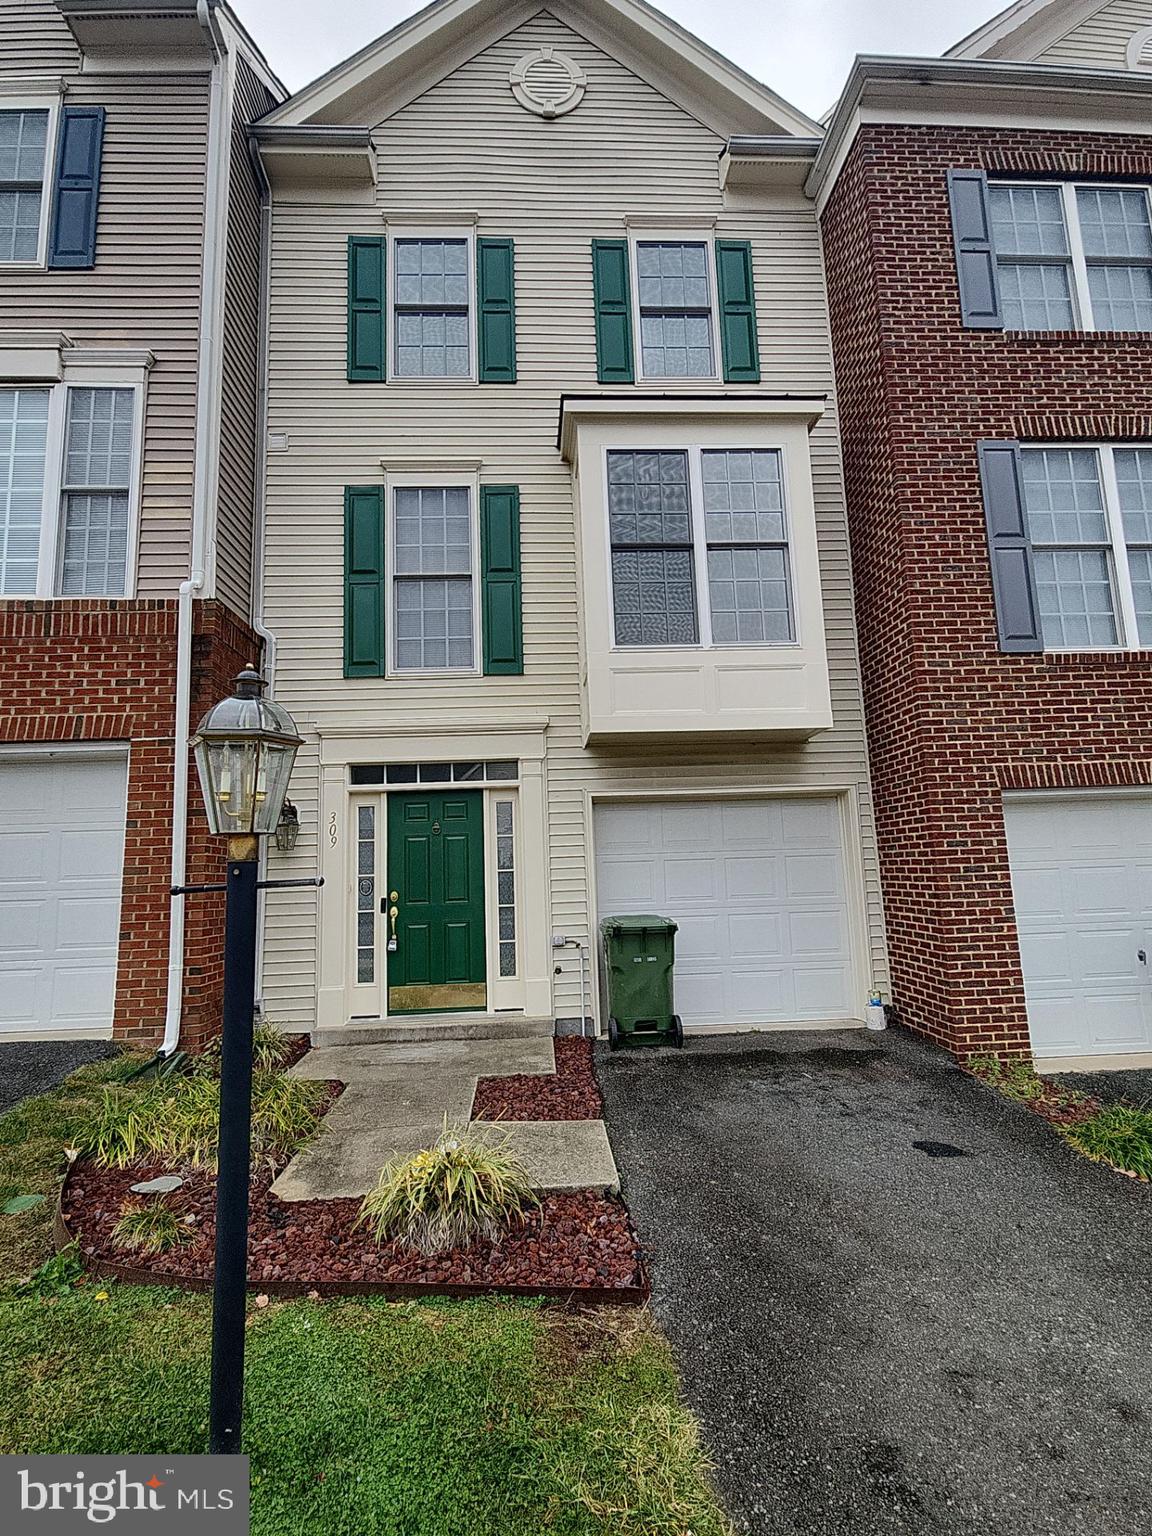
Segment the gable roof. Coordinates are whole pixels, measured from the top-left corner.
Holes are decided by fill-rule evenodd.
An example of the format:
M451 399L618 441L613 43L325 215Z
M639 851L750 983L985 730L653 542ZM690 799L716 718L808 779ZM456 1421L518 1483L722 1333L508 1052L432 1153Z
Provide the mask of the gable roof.
M949 49L943 57L965 59L996 58L1030 61L1109 4L1112 0L1018 0Z
M809 136L822 132L817 123L644 0L447 0L435 1L291 97L263 120L270 127L303 127L323 124L372 125L403 107L454 70L535 16L545 12L567 25L719 133L777 134Z

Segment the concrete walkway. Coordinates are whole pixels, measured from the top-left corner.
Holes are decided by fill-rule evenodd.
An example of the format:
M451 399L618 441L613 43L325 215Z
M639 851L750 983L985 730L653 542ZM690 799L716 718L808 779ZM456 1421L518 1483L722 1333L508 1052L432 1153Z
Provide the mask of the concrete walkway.
M1152 1526L1152 1307L1147 1274L1152 1235L1152 1189L1078 1157L1047 1124L964 1075L949 1057L895 1030L878 1037L859 1032L691 1039L684 1051L623 1052L598 1058L605 1112L631 1212L652 1260L654 1310L670 1337L716 1464L716 1481L740 1532L768 1536L1148 1536Z
M395 1156L410 1154L434 1143L444 1126L467 1126L479 1077L555 1073L555 1057L551 1038L434 1041L403 1044L335 1046L312 1051L293 1070L297 1076L344 1082L345 1090L329 1112L318 1140L296 1156L271 1187L273 1194L286 1201L360 1197L375 1185L380 1169ZM617 1192L619 1181L603 1121L475 1123L473 1133L508 1142L528 1168L535 1189L542 1191L594 1188Z

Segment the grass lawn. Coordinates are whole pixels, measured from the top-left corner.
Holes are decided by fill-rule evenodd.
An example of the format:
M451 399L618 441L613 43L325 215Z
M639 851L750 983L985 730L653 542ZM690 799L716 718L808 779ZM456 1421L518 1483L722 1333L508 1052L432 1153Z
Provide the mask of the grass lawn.
M522 1301L388 1303L373 1298L252 1305L249 1324L245 1450L252 1456L254 1532L262 1536L720 1536L728 1529L710 1491L693 1421L679 1401L676 1375L666 1344L641 1310L607 1309L576 1315ZM76 1133L105 1083L125 1070L119 1062L84 1067L59 1089L0 1117L0 1200L35 1191L49 1196L42 1206L0 1221L0 1452L181 1453L205 1450L210 1313L207 1299L169 1290L91 1284L21 1293L16 1285L49 1257L51 1208L64 1147Z

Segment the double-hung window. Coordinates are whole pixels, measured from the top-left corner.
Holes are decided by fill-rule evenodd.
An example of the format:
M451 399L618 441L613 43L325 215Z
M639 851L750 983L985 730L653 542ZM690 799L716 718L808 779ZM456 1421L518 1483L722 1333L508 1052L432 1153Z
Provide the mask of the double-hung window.
M476 601L474 520L471 489L460 485L444 487L397 486L393 492L392 583L392 671L476 671Z
M41 241L45 209L44 186L50 115L47 110L6 110L0 110L0 263L29 263L41 260Z
M1152 330L1152 206L1149 187L1063 183L991 183L989 189L992 228L1005 326L1010 329Z
M797 641L790 568L782 456L777 449L688 449L652 451L609 451L607 467L608 506L615 644L619 647L715 645L788 645Z
M1021 450L1022 485L1045 649L1121 648L1130 649L1152 647L1152 448L1105 446L1097 447L1029 447Z
M60 385L53 388L0 386L0 596L125 596L129 590L131 537L139 395L136 389Z
M472 376L471 243L466 237L397 237L393 243L393 295L394 377L401 379L442 378L468 379Z
M638 240L635 244L636 285L642 374L646 378L691 378L710 379L716 377L716 339L710 247L706 241Z

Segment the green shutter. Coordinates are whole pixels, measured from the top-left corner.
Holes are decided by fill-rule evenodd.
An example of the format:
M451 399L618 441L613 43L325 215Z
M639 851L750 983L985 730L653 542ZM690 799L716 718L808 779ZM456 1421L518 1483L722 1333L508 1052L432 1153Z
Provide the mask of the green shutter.
M348 241L347 375L349 382L383 382L386 377L385 357L386 253L386 237L352 237Z
M635 379L629 268L628 242L624 239L595 239L592 244L598 378L601 383L633 383Z
M516 383L516 359L514 276L514 245L511 239L484 238L477 241L477 273L480 383Z
M722 333L725 381L731 383L759 383L761 378L759 358L751 250L750 241L717 240L715 250Z
M521 675L524 669L523 658L520 541L520 490L513 486L483 486L481 490L481 534L483 577L483 651L485 675Z
M346 677L382 677L385 671L384 645L386 600L384 510L384 488L370 486L345 488L345 591L344 672Z

